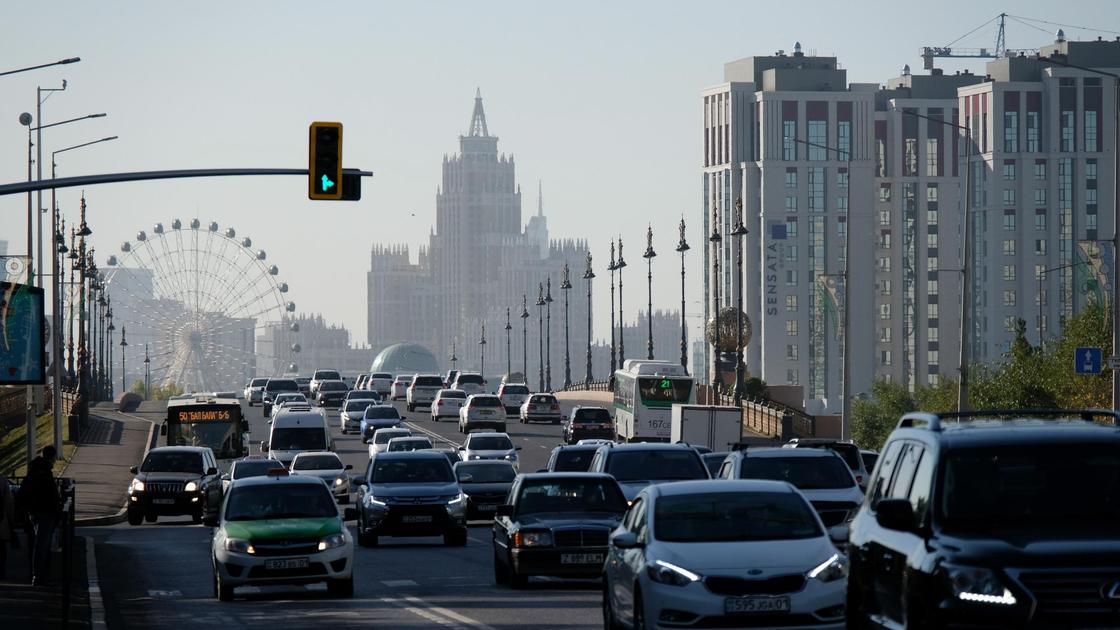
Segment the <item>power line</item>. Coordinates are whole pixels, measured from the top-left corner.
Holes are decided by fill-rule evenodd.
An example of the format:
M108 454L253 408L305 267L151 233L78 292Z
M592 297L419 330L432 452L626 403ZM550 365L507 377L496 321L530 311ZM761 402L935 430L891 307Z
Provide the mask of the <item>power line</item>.
M1071 28L1081 30L1120 35L1120 31L1114 31L1074 25L1059 23L1040 19L1024 17L1025 16L1014 16L1007 14L1008 17L1018 18L1024 20L1042 23L1060 27Z

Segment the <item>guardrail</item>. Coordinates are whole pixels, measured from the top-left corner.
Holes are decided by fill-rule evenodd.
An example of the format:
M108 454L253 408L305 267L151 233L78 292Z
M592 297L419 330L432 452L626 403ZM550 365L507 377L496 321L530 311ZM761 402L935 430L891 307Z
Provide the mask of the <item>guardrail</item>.
M800 410L764 397L744 397L742 401L743 419L745 427L766 436L783 437L783 420L788 417L791 422L791 437L816 437L816 418ZM720 394L717 398L717 403L726 406L735 406L734 395Z
M610 380L600 380L596 381L574 383L562 389L561 391L610 391Z

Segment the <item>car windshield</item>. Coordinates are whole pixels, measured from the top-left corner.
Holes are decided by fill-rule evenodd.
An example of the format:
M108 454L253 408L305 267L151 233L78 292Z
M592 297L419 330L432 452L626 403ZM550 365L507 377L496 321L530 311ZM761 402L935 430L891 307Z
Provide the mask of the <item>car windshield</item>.
M376 392L372 390L351 390L348 395L347 400L380 400L380 395Z
M500 407L502 404L499 398L492 396L482 396L478 397L474 397L470 403L472 407Z
M271 450L326 450L325 433L322 428L308 427L288 427L284 428L273 428L269 444Z
M364 417L367 419L399 419L400 417L395 407L381 406L369 406L365 411Z
M153 451L148 453L141 466L140 470L144 472L161 472L194 473L198 474L202 472L202 455L197 452Z
M654 537L659 540L674 542L711 542L801 539L821 536L822 532L810 506L797 493L757 492L719 492L711 493L663 496L656 501L654 520Z
M614 452L609 457L606 472L612 475L619 482L704 479L709 478L707 470L700 461L699 456L694 450L687 448L678 449L657 449Z
M389 443L388 451L393 452L422 450L431 449L432 445L430 441L425 438L409 438L403 439L397 438Z
M468 443L469 450L510 450L514 448L512 442L507 436L501 435L493 436L472 436Z
M450 483L455 481L450 465L446 458L436 459L432 458L416 459L395 459L376 461L371 480L372 484L383 484L442 483Z
M836 457L748 457L743 460L740 473L741 479L762 479L786 481L801 490L834 489L852 488L856 483L842 460Z
M938 510L939 518L947 529L988 529L994 527L1020 527L1069 525L1114 528L1120 519L1120 451L1115 445L1091 444L1048 444L1044 445L987 447L983 449L951 451L945 460Z
M299 455L293 462L292 466L293 470L338 470L343 469L343 465L338 456L334 454Z
M466 399L466 392L459 390L441 390L438 395L439 398L444 399L452 398L457 399Z
M611 418L610 413L605 409L580 409L574 416L572 420L573 424L593 423L611 423Z
M323 370L315 372L314 379L321 381L326 380L342 380L340 375L337 371Z
M262 460L253 460L239 461L234 464L231 477L236 480L246 478L262 476L272 469L283 469L284 465L280 462L276 460L260 459Z
M589 471L591 462L596 451L595 449L584 449L563 449L558 452L552 468L552 472L585 472Z
M371 404L369 400L360 400L351 400L346 403L344 410L347 412L364 412Z
M369 376L369 379L390 379L392 378L391 374L387 373L374 373Z
M307 402L306 397L301 394L282 394L277 396L275 402L278 404L286 402Z
M517 515L562 512L608 512L622 514L627 508L626 499L615 483L602 479L552 479L542 478L524 482L522 486L517 506Z
M266 391L273 392L283 391L298 392L299 390L298 384L293 380L276 380L274 379L269 381L266 387Z
M256 378L251 381L250 387L263 387L268 383L269 379L265 378Z
M225 518L230 521L276 519L337 517L338 509L330 492L322 483L315 484L278 484L241 487L233 486L226 504Z
M512 464L503 462L483 463L460 464L455 471L460 482L464 482L464 475L471 477L469 483L508 483L513 481L517 473Z
M435 376L427 376L425 377L416 377L414 385L418 386L425 387L443 387L443 381L441 377Z
M374 444L387 444L391 439L401 437L407 437L411 435L410 431L406 430L400 430L396 431L379 431L375 432L374 439Z
M473 374L460 374L456 379L457 384L468 384L481 385L485 382L481 375Z
M333 391L345 391L349 389L346 384L342 382L334 381L335 382L329 381L321 384L320 387L320 391L326 392Z
M528 387L524 385L507 385L503 387L502 393L505 395L524 395L529 393Z

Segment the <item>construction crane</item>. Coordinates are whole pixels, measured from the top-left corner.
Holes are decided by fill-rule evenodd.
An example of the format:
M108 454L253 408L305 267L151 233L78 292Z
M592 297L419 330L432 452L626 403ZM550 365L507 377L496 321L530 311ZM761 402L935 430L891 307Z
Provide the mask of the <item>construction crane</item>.
M1038 53L1038 49L1007 49L1005 37L1005 19L1010 16L1005 13L1001 13L945 46L936 47L928 46L922 48L923 67L927 70L934 70L934 58L997 58L1005 56L1034 55ZM953 44L973 34L998 19L998 30L994 48L954 48Z

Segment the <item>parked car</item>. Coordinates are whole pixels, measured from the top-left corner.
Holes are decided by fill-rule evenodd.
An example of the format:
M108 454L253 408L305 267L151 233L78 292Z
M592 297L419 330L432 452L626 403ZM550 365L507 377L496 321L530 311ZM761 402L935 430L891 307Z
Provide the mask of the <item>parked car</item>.
M633 499L646 485L674 481L708 479L709 473L698 452L685 444L644 443L613 444L599 446L589 468L591 472L610 474L617 480L628 500Z
M463 546L467 544L466 511L467 497L461 491L450 464L444 455L431 449L411 452L379 453L370 458L365 475L357 480L360 511L357 528L359 543L363 546L376 546L382 536L402 536L409 537L442 535L446 545Z
M604 625L609 628L628 626L633 628L664 627L661 622L672 618L674 627L811 627L817 629L841 629L845 627L844 606L848 561L829 539L819 519L802 495L787 483L768 481L721 481L707 480L649 486L635 497L621 525L611 535L604 571L603 594Z
M263 390L269 379L267 378L252 378L246 385L244 391L244 398L247 400L250 407L257 403L261 402Z
M126 516L130 525L138 525L142 522L155 523L159 516L190 515L194 523L201 523L205 516L218 511L222 498L223 486L212 449L206 447L173 446L153 448L149 451L139 466L133 466L130 470L134 477L129 486Z
M432 421L438 422L445 417L458 417L459 411L466 401L466 393L460 390L450 389L440 389L430 407Z
M491 394L476 394L468 397L465 403L459 410L459 432L468 433L477 429L491 429L504 432L506 427L506 415L500 399L496 396Z
M339 503L346 504L350 502L350 480L347 472L354 467L348 463L344 465L338 455L332 452L303 452L296 455L291 464L290 469L292 474L312 476L322 479L331 490L333 495Z
M468 496L467 521L480 519L489 520L494 517L498 505L505 503L508 493L517 474L517 470L512 463L505 461L474 460L457 462L453 467L463 493Z
M564 423L562 438L566 444L574 444L583 439L600 439L613 440L616 434L610 411L603 407L593 406L575 406Z
M408 386L413 376L399 375L394 380L392 384L390 396L391 400L401 400L406 399Z
M559 425L562 419L561 408L558 400L553 394L531 394L523 403L519 411L519 421L524 424L536 421L543 421Z
M531 393L527 385L523 383L502 383L499 388L497 394L502 401L504 407L507 415L518 414L522 405Z

